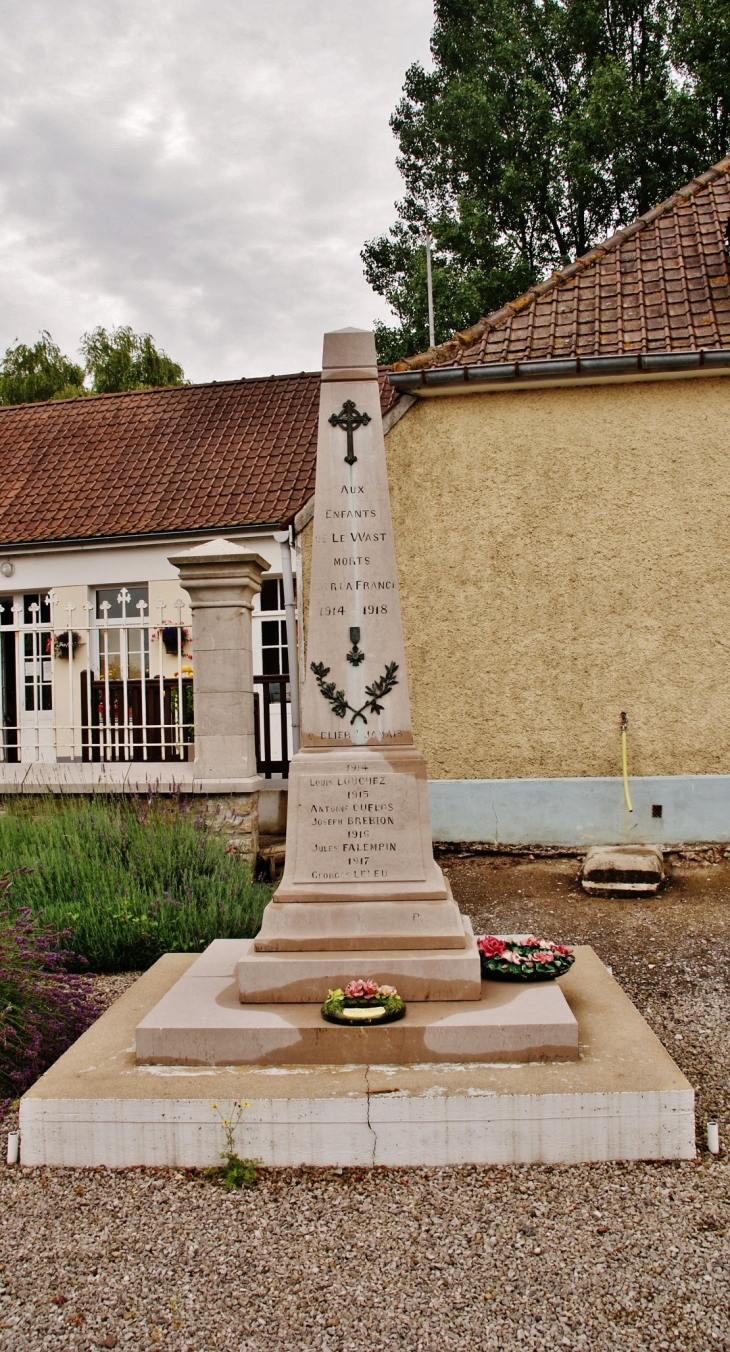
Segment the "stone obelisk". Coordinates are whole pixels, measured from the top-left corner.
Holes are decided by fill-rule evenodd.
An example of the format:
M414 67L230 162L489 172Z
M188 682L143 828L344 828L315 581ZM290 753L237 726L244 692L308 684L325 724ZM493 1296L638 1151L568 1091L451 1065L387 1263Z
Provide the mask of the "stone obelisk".
M411 950L416 969L419 951L429 950L429 969L438 951L465 959L463 997L473 999L480 966L473 937L433 856L424 758L413 742L374 340L371 332L347 329L325 335L320 407L305 689L303 695L301 748L290 765L285 873L266 911L254 947L258 954L379 952ZM241 998L246 999L246 982L242 978Z

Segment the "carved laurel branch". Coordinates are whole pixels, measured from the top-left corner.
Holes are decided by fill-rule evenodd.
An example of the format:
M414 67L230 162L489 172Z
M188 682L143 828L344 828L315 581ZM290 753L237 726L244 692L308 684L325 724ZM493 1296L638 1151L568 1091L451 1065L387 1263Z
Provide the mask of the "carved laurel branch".
M375 715L381 713L384 707L379 703L398 683L397 675L398 665L395 661L387 664L384 675L366 686L366 693L370 698L357 710L347 702L344 690L337 690L335 682L326 682L330 669L322 663L311 662L311 669L316 678L319 690L332 707L332 712L339 718L344 718L349 711L352 715L351 726L359 718L366 724L365 710Z

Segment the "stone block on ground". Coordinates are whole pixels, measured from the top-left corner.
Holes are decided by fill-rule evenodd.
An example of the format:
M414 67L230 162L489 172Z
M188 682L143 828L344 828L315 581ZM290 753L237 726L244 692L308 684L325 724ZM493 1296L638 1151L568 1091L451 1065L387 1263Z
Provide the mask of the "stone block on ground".
M665 878L662 850L658 847L649 845L599 846L591 848L586 855L581 877L583 888L588 894L626 896L657 893Z

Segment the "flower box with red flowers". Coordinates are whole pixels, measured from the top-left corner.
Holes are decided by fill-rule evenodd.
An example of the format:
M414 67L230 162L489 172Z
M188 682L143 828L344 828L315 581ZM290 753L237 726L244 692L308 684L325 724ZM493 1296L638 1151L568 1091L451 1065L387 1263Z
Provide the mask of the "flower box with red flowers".
M403 1017L406 1011L406 1005L394 987L380 984L373 980L356 979L348 983L344 990L330 991L321 1011L323 1016L328 1022L352 1026L363 1026L393 1022Z
M477 937L483 976L489 979L512 981L537 981L552 980L565 974L575 961L572 948L532 936L499 937L491 935Z

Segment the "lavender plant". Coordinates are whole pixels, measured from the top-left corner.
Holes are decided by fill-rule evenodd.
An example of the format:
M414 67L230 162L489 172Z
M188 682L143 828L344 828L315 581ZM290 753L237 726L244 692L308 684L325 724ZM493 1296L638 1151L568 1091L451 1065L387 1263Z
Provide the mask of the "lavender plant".
M67 971L68 960L74 956L62 947L68 936L43 923L25 907L13 909L11 896L14 883L31 870L25 868L0 875L0 1105L19 1096L96 1018L99 1011L93 999L90 977Z
M249 865L227 850L223 839L211 833L194 808L170 799L137 800L106 798L75 801L9 802L0 820L0 858L5 866L17 869L11 900L67 936L65 946L85 958L96 972L145 968L166 951L198 951L217 937L249 937L257 933L271 889L252 881Z

